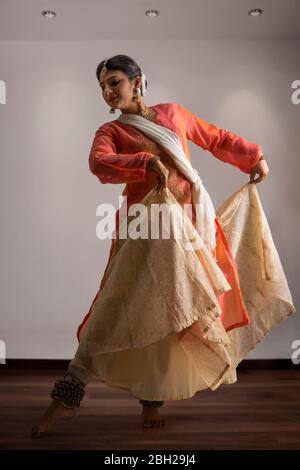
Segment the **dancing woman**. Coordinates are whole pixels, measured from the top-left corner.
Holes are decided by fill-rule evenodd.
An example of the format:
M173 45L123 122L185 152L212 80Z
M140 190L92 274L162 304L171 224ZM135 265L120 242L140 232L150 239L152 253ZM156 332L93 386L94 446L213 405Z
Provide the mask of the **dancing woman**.
M214 323L224 332L249 325L249 319L241 292L236 264L219 219L215 215L208 195L197 172L192 168L187 140L194 142L220 160L234 166L250 176L250 183L258 183L267 177L269 170L261 145L250 142L228 130L205 121L180 104L170 102L147 106L144 101L148 83L145 76L136 62L126 55L117 55L98 64L96 72L97 79L104 101L110 108L112 114L118 109L121 113L118 119L106 122L96 131L89 157L90 170L103 183L126 184L122 194L127 197L127 210L134 204L143 201L154 187L159 195L166 194L175 199L182 208L186 204L192 204L192 223L196 230L195 198L203 202L207 210L207 226L202 234L206 243L207 250L199 261L208 263L216 277L220 275L218 303L213 303ZM196 346L202 351L208 326L200 330L200 320L189 321L181 325L180 332L171 331L164 336L154 330L153 339L147 339L147 326L136 343L143 347L130 347L125 338L121 347L115 347L109 332L107 337L106 350L101 350L102 340L96 334L94 322L98 314L103 314L103 302L109 293L104 288L108 279L116 269L111 263L119 252L117 237L112 240L107 265L97 293L89 310L77 330L78 349L63 378L57 380L51 392L52 401L36 426L32 427L32 437L38 437L45 433L56 420L75 416L75 412L84 396L86 386L93 378L109 385L131 391L142 406L142 422L144 427L162 426L165 422L158 412L166 400L189 398L199 390L209 387L214 389L224 380L226 369L220 359L225 354L223 349L219 355L217 364L216 353L212 351L205 365L192 366L192 356L188 355L179 340L192 331L197 340ZM121 221L119 209L116 214L116 235L118 233ZM195 299L189 299L189 285L184 292L184 301L192 303ZM170 259L169 268L176 270L175 259ZM98 349L90 349L92 337ZM112 313L105 318L106 323L112 320ZM193 378L186 373L193 370ZM213 375L215 365L218 371ZM229 288L226 280L230 280ZM188 256L182 262L187 262Z

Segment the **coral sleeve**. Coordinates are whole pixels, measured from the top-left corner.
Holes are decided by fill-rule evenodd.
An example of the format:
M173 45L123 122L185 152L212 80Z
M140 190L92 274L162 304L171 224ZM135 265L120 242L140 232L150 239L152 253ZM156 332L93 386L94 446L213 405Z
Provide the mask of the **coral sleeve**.
M153 154L146 152L128 153L117 153L116 146L116 137L113 132L114 131L104 124L96 131L89 156L89 166L92 173L97 176L101 183L111 183L118 184L122 183L141 182L145 181L147 173L147 166L149 161L153 156Z
M251 142L236 134L226 129L220 128L213 124L208 122L194 114L188 109L178 104L180 113L184 121L186 128L186 138L190 140L204 149L209 151L217 158L238 168L245 173L250 173L251 169L257 164L260 157L263 152L261 145Z

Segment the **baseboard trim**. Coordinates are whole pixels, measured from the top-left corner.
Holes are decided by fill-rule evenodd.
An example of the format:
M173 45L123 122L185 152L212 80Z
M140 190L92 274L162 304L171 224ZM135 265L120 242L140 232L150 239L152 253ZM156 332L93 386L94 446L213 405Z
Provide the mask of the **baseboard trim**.
M7 359L5 364L0 363L0 373L9 370L53 370L66 370L71 359ZM238 370L285 370L292 369L296 370L300 365L294 364L291 359L244 359L238 366Z

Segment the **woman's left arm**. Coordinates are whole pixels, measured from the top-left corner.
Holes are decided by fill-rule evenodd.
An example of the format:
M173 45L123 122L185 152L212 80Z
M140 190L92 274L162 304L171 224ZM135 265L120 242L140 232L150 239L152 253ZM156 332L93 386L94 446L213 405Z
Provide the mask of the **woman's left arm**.
M208 122L194 114L188 109L178 104L179 111L184 121L186 128L186 138L191 141L212 153L215 157L238 168L242 171L250 175L250 182L257 182L266 177L268 173L268 166L265 159L260 161L263 151L261 145L248 141L242 137L226 129L220 128L213 124ZM259 173L259 178L254 180L255 173Z

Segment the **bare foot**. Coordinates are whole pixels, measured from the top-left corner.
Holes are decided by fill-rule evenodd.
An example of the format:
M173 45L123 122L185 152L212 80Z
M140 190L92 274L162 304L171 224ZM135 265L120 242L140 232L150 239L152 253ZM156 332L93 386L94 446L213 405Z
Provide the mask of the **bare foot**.
M69 419L73 418L76 414L75 408L69 408L65 407L62 403L57 400L53 400L44 413L40 421L37 425L33 426L31 430L31 434L32 438L37 438L45 434L51 425L55 422L61 419Z
M165 425L165 421L164 419L160 417L157 407L148 407L143 405L142 419L143 423L143 427L161 427Z

